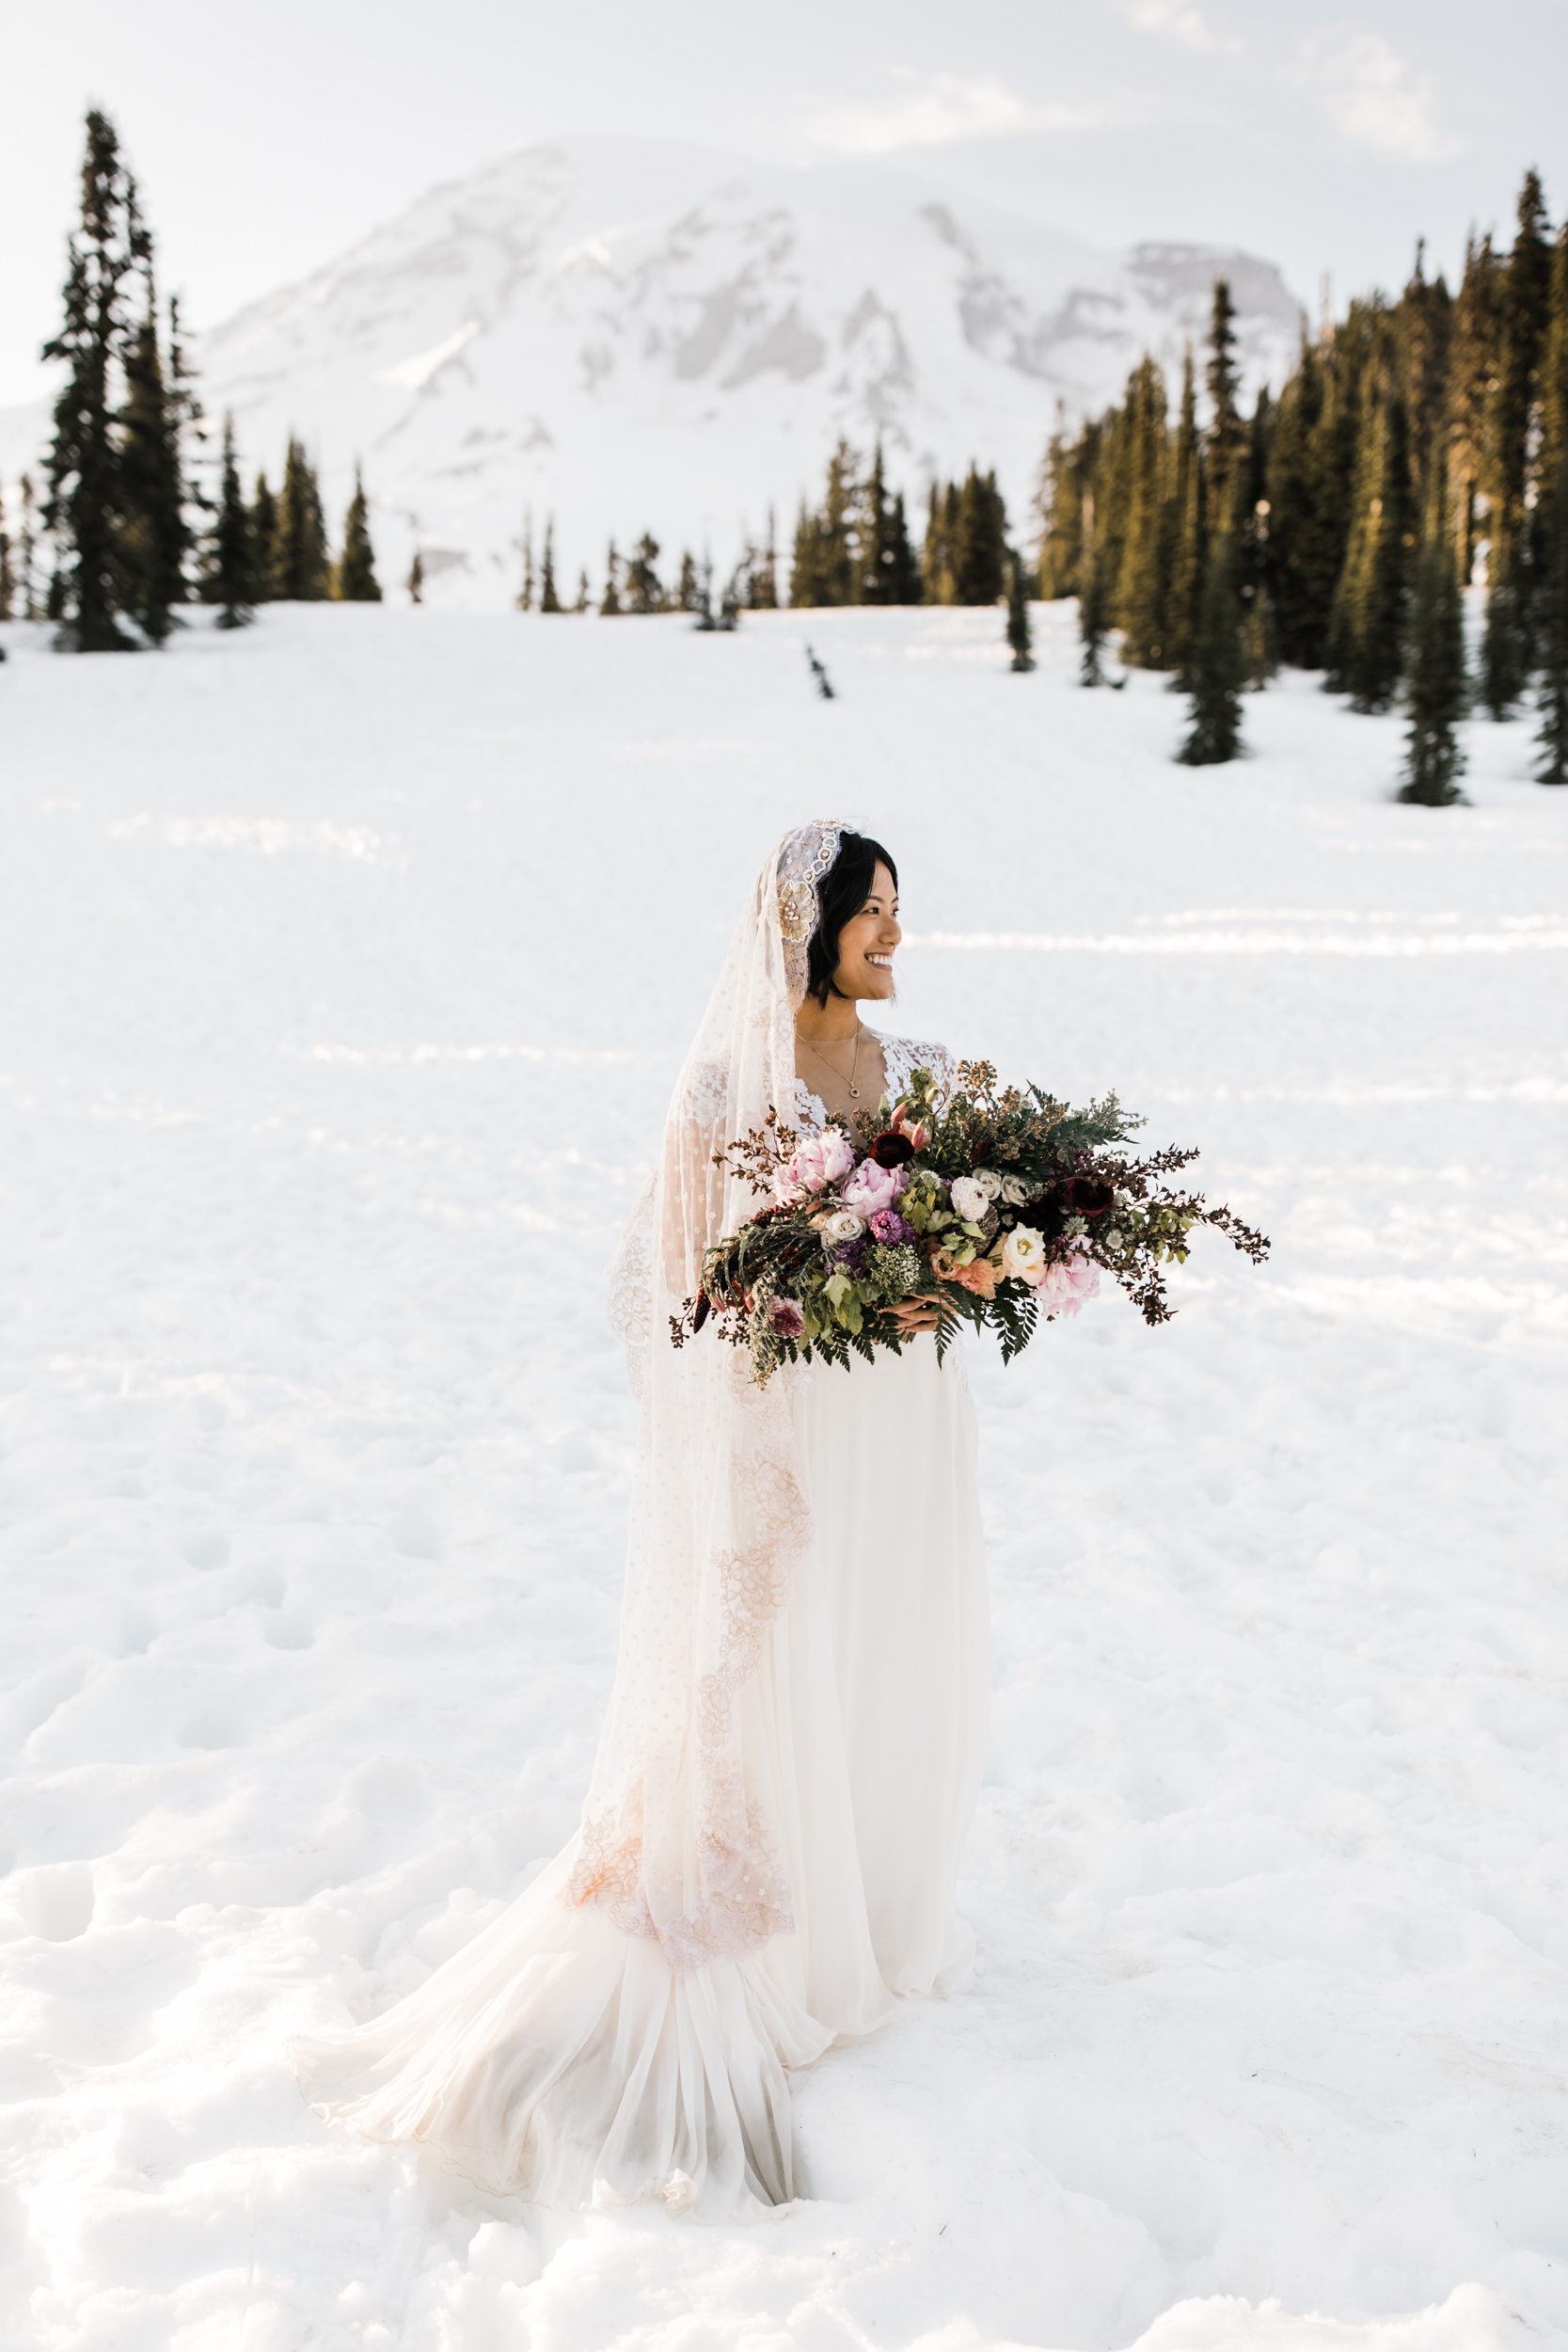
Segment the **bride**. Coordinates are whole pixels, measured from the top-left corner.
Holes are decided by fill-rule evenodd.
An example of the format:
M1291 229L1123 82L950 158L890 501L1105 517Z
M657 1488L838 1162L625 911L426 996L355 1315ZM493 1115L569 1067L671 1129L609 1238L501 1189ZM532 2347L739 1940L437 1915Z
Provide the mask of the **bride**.
M961 1982L974 1945L952 1907L958 1860L980 1784L990 1677L974 1413L956 1348L939 1365L930 1307L902 1309L906 1345L851 1368L803 1367L755 1389L747 1354L708 1332L676 1351L668 1320L697 1290L704 1248L756 1208L755 1197L713 1157L768 1114L808 1129L898 1096L918 1066L952 1083L945 1050L864 1028L857 1006L891 999L899 933L895 860L879 843L826 820L791 831L763 865L676 1088L656 1171L612 1267L612 1300L641 1403L618 1669L578 1835L515 1903L418 1990L370 2026L293 2044L294 2065L317 2112L378 2140L419 2142L485 2188L546 2203L596 2207L650 2196L710 2218L745 2217L805 2193L793 2155L787 2073L890 2017L898 1999Z

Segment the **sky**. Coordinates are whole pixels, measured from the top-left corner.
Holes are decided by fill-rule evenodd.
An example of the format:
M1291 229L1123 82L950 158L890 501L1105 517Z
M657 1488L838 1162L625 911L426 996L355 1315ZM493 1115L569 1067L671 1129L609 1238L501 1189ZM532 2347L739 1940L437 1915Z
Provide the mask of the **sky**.
M70 10L8 8L0 28L8 99L0 166L0 407L38 398L47 387L38 346L54 326L87 104L100 103L117 121L159 243L163 278L198 330L331 258L427 188L531 141L589 132L663 135L779 164L880 154L904 159L1107 247L1146 240L1234 244L1275 261L1315 311L1325 270L1337 297L1407 276L1417 235L1451 276L1471 223L1508 232L1524 167L1540 167L1554 220L1568 203L1568 8L1563 0L1387 0L1349 11L1319 0L793 0L772 10L715 0L443 1L438 8L388 0L162 1L156 12L81 0Z

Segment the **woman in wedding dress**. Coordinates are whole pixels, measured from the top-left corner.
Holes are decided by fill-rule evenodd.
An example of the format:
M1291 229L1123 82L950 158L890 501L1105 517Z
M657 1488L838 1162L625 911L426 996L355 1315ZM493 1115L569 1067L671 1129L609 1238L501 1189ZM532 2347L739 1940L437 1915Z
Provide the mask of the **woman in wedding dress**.
M974 1942L952 1909L957 1866L981 1778L990 1675L974 1415L957 1347L938 1364L931 1309L907 1304L903 1349L851 1367L791 1367L758 1391L746 1356L709 1328L677 1351L668 1321L697 1290L704 1248L756 1209L755 1196L713 1156L776 1111L800 1129L898 1097L918 1066L952 1083L946 1051L864 1028L857 1007L892 998L898 933L895 865L879 844L827 820L792 831L764 864L676 1088L657 1168L612 1266L612 1303L641 1403L617 1675L578 1835L512 1907L411 1995L371 2025L292 2045L296 2070L316 2111L374 2139L421 2143L484 2188L554 2205L604 2205L652 2196L711 2218L746 2217L806 2193L792 2150L787 2073L885 2022L902 1996L949 1989L968 1972Z

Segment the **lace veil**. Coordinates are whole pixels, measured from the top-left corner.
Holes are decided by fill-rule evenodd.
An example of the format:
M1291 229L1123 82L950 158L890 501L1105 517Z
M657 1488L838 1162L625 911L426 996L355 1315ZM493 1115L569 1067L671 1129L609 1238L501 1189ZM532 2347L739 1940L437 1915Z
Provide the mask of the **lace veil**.
M744 1755L738 1696L788 1596L791 1570L812 1533L783 1381L753 1387L745 1352L723 1344L711 1326L678 1350L668 1342L668 1320L696 1290L704 1249L757 1207L755 1196L713 1155L795 1101L794 1014L803 997L820 882L835 860L844 826L820 819L788 833L761 867L675 1089L655 1172L611 1264L611 1316L626 1339L641 1407L617 1674L585 1811L567 1899L602 1905L626 1933L654 1936L677 1969L744 1953L793 1926L791 1899L764 1788Z

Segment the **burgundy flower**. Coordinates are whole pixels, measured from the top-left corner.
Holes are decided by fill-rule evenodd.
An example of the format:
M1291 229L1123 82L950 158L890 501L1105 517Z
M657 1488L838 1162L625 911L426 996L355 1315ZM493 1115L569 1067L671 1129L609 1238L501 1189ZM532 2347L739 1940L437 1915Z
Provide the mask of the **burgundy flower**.
M693 1311L691 1327L694 1334L702 1328L710 1311L710 1301L705 1294L699 1292Z
M914 1147L907 1134L890 1130L877 1136L870 1148L870 1157L881 1168L891 1169L908 1164L914 1156Z
M1113 1206L1115 1194L1113 1185L1090 1178L1073 1177L1067 1186L1068 1204L1073 1213L1091 1219L1102 1216Z
M768 1327L773 1335L787 1340L798 1340L804 1331L804 1317L802 1309L797 1301L784 1296L777 1296L770 1303L768 1310Z

